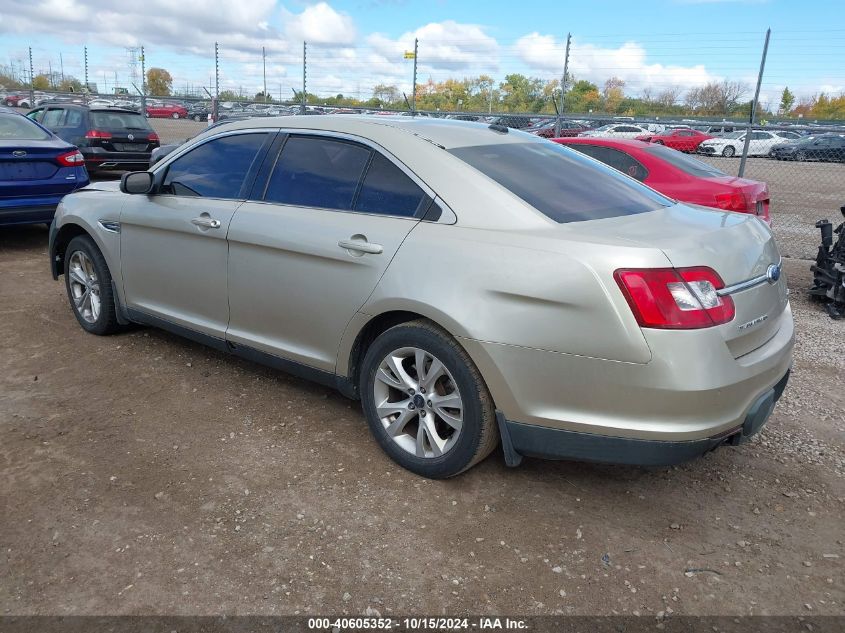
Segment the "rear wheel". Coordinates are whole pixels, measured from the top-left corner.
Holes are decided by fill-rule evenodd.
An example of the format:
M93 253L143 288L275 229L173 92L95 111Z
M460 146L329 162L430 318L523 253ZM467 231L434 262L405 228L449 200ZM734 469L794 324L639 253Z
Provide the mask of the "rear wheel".
M196 114L191 118L196 122L200 122L201 120L201 119L200 115Z
M801 161L805 161L807 158L806 153L803 151L797 151L795 155L796 160Z
M474 363L456 341L440 328L426 321L420 320L393 327L378 337L369 348L363 361L360 382L363 409L372 433L384 451L399 465L421 476L439 479L457 475L485 458L496 447L498 436L492 399Z
M178 112L173 112L171 116L174 119L179 119L180 117Z
M93 240L88 235L81 235L72 239L66 248L64 265L67 294L76 319L83 328L90 333L98 335L106 335L116 332L119 328L116 315L111 276L105 259Z
M654 141L655 144L664 145L664 141L658 139Z
M732 146L728 145L723 149L722 154L725 157L733 157L736 153L736 149Z

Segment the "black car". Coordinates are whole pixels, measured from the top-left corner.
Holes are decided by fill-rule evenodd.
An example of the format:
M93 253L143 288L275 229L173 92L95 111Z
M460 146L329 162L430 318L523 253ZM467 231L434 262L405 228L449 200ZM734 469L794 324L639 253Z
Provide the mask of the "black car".
M809 160L828 161L845 161L845 137L837 134L823 134L792 142L776 145L769 152L770 157L779 160L792 160L805 161Z
M500 116L494 118L491 124L516 129L524 129L531 126L531 120L528 116L508 115Z
M200 103L195 103L189 106L187 117L197 122L207 121L209 114L212 114L211 104L204 102Z
M102 170L146 170L152 150L160 145L159 138L144 116L128 109L112 108L92 108L83 105L67 104L47 104L34 109L26 115L52 131L61 138L78 147L85 159L85 165L90 175Z

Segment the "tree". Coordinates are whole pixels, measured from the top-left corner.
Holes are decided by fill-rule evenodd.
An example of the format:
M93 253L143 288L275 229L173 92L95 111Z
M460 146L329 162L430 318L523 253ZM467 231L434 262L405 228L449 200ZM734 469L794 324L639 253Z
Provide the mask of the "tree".
M152 67L147 72L147 88L149 93L154 96L170 96L173 81L169 72L162 68Z
M748 92L749 88L744 82L725 80L721 82L709 82L703 86L689 90L686 97L685 102L689 109L700 114L718 114L725 115L734 113L738 108L742 97Z
M625 85L625 81L615 76L608 79L605 83L603 94L605 101L605 109L610 113L618 112L617 111L624 97L623 89Z
M218 101L221 102L238 101L242 99L238 94L232 90L224 90L219 93L218 97Z
M265 95L264 91L260 91L254 96L254 101L260 103L269 103L273 101L273 97L269 93Z
M782 93L780 104L779 106L778 113L786 115L791 111L793 107L795 102L795 98L794 94L790 91L788 87L785 87Z
M35 76L32 82L32 88L35 90L46 90L50 88L50 81L48 76L44 74L40 74Z
M68 76L58 84L58 90L64 92L70 92L79 93L84 92L82 82L76 78L71 76Z
M373 90L373 99L377 101L381 104L389 105L394 103L399 100L400 93L398 89L395 85L377 84Z

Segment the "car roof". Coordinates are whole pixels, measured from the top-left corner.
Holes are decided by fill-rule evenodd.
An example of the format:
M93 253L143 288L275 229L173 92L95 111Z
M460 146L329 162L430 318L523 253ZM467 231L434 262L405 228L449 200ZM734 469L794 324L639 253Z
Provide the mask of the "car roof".
M343 133L367 137L372 133L382 133L388 128L411 135L430 142L445 149L480 145L528 142L545 142L540 137L513 129L505 131L492 129L489 124L449 119L441 119L430 117L384 117L369 115L328 115L317 117L306 117L301 116L283 116L254 119L235 120L228 124L228 130L249 129L284 128ZM215 134L225 130L222 127L214 130Z

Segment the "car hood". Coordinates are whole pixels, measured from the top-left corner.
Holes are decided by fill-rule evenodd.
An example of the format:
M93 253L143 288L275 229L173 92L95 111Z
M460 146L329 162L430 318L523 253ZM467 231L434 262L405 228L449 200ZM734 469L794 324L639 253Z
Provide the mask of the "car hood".
M115 192L120 191L120 180L116 180L112 181L103 181L93 182L78 191L104 191Z

